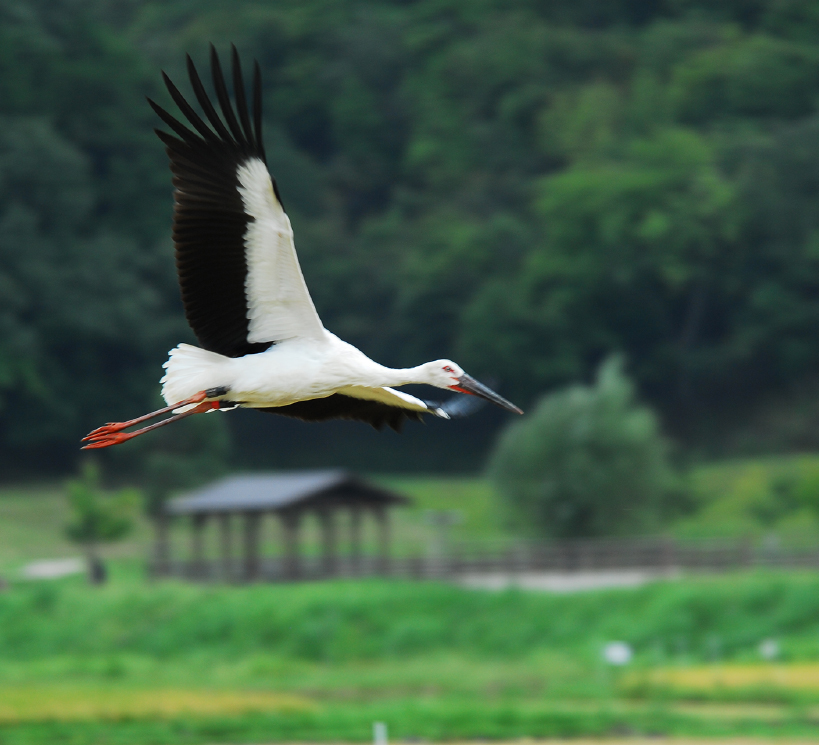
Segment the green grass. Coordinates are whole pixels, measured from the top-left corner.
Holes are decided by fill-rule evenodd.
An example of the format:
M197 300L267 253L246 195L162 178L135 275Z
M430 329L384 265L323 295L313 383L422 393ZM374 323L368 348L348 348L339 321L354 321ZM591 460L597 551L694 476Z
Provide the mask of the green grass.
M736 460L700 465L689 473L690 489L699 508L694 516L683 520L674 527L675 533L684 538L776 535L780 541L790 544L815 544L819 538L819 454L801 454Z
M30 559L78 555L80 551L61 537L67 509L60 487L5 489L0 494L0 566L13 584L0 595L0 702L12 706L0 728L1 745L70 744L174 745L180 743L371 740L372 721L387 721L392 739L515 738L525 736L603 736L617 733L685 735L789 735L815 738L819 733L819 690L787 691L751 686L733 692L717 687L692 690L642 681L628 683L627 675L721 663L759 664L758 645L763 638L779 639L783 663L819 661L819 577L809 573L763 573L682 579L633 589L601 591L565 596L519 592L483 593L435 583L368 581L237 587L145 582L143 563L151 527L141 518L131 539L111 549L111 583L103 588L89 588L81 576L46 583L17 581L16 567ZM433 536L424 516L427 509L459 509L464 521L453 531L457 540L507 541L489 486L479 479L394 477L377 480L414 498L415 505L396 514L395 529L400 552L423 551ZM706 509L721 515L720 499L746 506L753 481L772 485L794 462L778 459L766 464L742 462L703 467L694 474ZM626 673L604 667L600 659L601 645L614 638L632 643L636 658ZM267 551L274 551L278 540L275 520L265 521ZM180 553L188 547L186 525L178 524L175 539ZM280 711L275 702L289 697L305 704ZM254 705L238 706L238 693ZM75 715L85 705L89 717Z
M487 480L474 477L374 477L374 481L408 496L414 500L414 508L404 511L407 518L416 522L422 522L425 510L456 510L461 514L462 522L453 527L453 537L461 539L498 538L508 537L508 532L504 528L496 498L491 486Z
M69 519L68 504L62 485L54 485L7 487L0 489L0 568L5 571L16 569L22 563L38 559L60 558L80 555L81 551L65 537L64 529ZM109 548L108 555L114 557L144 557L145 546L150 533L149 525L141 516L137 516L135 529L128 539Z
M693 467L688 475L688 483L697 509L694 514L669 527L679 538L690 539L776 535L781 542L791 545L815 545L819 540L819 453L734 460L703 464ZM512 538L504 523L502 509L488 481L480 478L430 478L398 476L376 480L415 499L414 509L404 511L399 520L399 536L406 542L421 543L429 538L429 530L423 523L423 510L459 510L464 521L452 530L454 540L507 541Z
M391 739L404 741L479 740L494 739L604 737L612 735L750 736L815 738L819 729L810 717L790 711L773 718L750 715L731 719L674 712L664 707L633 709L602 708L594 711L563 706L525 706L500 703L489 705L478 702L442 702L427 700L363 706L337 705L302 714L259 714L242 716L182 717L171 719L74 722L43 722L1 727L0 734L4 745L110 745L202 745L206 743L335 742L372 742L372 722L388 722Z
M658 697L696 701L774 702L782 703L803 704L816 702L819 698L819 663L795 663L736 663L646 668L630 671L619 680L619 689L628 695L641 698Z
M173 582L148 584L139 580L135 566L123 565L108 588L89 588L81 577L47 583L19 583L0 595L0 666L35 662L70 654L77 657L131 655L170 661L200 657L214 663L261 655L294 664L351 665L453 655L471 660L527 666L539 654L552 655L544 670L563 654L594 671L601 642L622 638L635 646L640 664L710 661L716 655L725 660L756 660L759 641L779 637L785 660L819 660L819 577L812 573L735 574L656 583L639 588L558 595L510 591L499 593L473 591L443 584L381 580L235 587L190 585Z
M635 671L708 662L718 636L723 660L756 660L759 638L779 637L786 659L819 659L819 578L811 575L740 575L661 583L641 588L563 596L520 593L480 593L434 583L369 581L231 588L142 582L134 563L116 562L110 586L91 589L77 577L50 583L17 583L0 595L0 703L5 723L0 723L0 743L172 743L369 740L372 720L388 721L393 737L435 738L605 735L617 732L681 734L787 734L816 736L819 694L760 707L719 704L719 694L690 705L663 692L625 690L623 673L602 666L599 647L610 639L628 639L636 649ZM234 693L245 691L248 702L242 706Z
M619 732L682 734L819 734L816 718L819 691L772 706L728 707L717 694L693 706L660 691L625 689L622 673L600 663L601 644L612 639L629 640L637 651L633 671L708 663L718 641L721 660L758 661L757 647L761 638L779 638L785 660L819 660L819 578L811 574L749 574L673 581L632 589L569 595L476 592L436 583L365 581L268 586L224 587L144 582L134 561L117 561L108 587L92 588L76 577L48 583L16 583L0 595L0 690L17 691L19 722L11 709L0 726L1 743L188 743L290 740L369 740L372 720L388 721L393 737L441 738L604 735ZM83 694L99 709L102 689L108 713L77 717ZM265 711L238 707L233 692L244 692ZM277 711L277 696L290 696L305 704ZM156 713L149 691L164 691L165 709Z

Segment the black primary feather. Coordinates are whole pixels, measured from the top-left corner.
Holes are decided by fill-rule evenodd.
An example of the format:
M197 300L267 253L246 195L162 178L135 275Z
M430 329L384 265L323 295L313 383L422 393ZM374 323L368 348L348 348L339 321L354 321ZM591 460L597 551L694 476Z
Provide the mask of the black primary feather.
M423 421L423 413L396 407L376 401L356 398L337 393L327 397L297 402L286 406L261 408L257 410L299 419L306 421L324 421L332 419L343 419L368 423L380 431L385 425L399 433L406 420Z
M261 128L261 84L258 69L254 70L252 101L253 123L252 127L236 50L232 52L235 107L231 102L216 49L211 45L212 76L221 115L209 98L193 62L188 57L188 71L194 95L204 114L204 118L197 113L169 78L162 73L168 90L190 128L149 99L150 105L175 136L157 130L170 159L175 189L173 230L178 276L187 319L203 348L230 357L238 357L267 350L272 343L250 343L247 339L249 328L245 290L248 271L244 238L251 217L245 213L238 182L238 168L253 157L265 162ZM276 183L273 179L274 192L281 202Z
M423 401L432 411L424 412L401 408L381 402L357 398L340 394L334 394L327 397L299 402L281 407L268 407L257 410L282 415L307 421L323 421L333 419L343 419L368 423L380 431L386 425L399 433L407 420L423 422L425 415L433 415L436 410L441 412L450 418L461 418L471 415L483 407L486 402L478 397L461 394L451 397L441 403L428 401Z

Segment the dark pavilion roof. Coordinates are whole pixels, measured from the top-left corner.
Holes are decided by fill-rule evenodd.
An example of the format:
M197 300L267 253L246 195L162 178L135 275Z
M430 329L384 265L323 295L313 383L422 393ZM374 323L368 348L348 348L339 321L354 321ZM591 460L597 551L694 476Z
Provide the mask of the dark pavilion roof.
M297 508L361 505L371 505L396 506L410 504L408 498L370 484L358 477L342 470L314 470L259 474L247 474L227 477L209 486L169 500L165 508L166 513L175 515L229 512L257 512L280 511Z

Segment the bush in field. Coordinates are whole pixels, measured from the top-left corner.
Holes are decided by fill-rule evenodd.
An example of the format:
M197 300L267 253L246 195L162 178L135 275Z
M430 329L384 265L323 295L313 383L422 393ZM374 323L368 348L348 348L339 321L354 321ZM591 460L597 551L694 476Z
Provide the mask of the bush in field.
M118 540L126 536L133 528L132 514L138 495L134 490L125 490L109 495L102 495L99 486L99 473L97 468L91 464L86 464L83 469L82 478L67 483L67 488L71 511L71 521L66 527L66 534L69 539L81 545L86 553L89 570L89 580L94 584L102 584L106 578L106 570L99 553L99 544Z
M512 518L540 534L557 537L587 537L639 531L656 523L671 492L673 477L667 457L667 446L659 432L656 419L650 410L635 401L633 386L623 373L621 358L612 357L602 365L593 386L576 385L544 397L530 416L509 426L502 434L490 462L490 475L498 492L508 505Z

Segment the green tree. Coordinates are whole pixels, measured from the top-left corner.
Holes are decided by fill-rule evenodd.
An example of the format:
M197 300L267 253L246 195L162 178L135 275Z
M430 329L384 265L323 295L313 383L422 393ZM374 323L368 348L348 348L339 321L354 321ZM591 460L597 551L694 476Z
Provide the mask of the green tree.
M81 477L67 483L68 497L71 509L71 520L66 527L66 534L69 539L81 545L86 555L90 582L94 584L104 583L106 579L106 570L100 554L100 544L113 542L126 536L133 528L133 512L139 497L135 490L127 489L111 494L103 494L100 488L99 470L94 464L86 463L83 467Z
M225 52L231 42L263 68L266 149L294 226L303 269L326 326L386 364L407 366L440 356L455 357L471 370L500 377L509 396L525 405L537 392L587 376L598 359L616 349L627 353L635 383L677 433L702 446L703 433L731 427L732 413L815 377L819 354L814 338L819 311L816 114L819 97L819 12L812 0L708 2L704 0L556 0L550 2L475 0L240 0L229 7L218 1L0 0L0 457L5 473L42 467L41 448L49 448L49 466L64 473L77 462L77 439L102 421L125 418L150 407L161 363L171 345L192 339L179 305L170 244L171 185L146 93L174 108L157 71L164 68L187 93L184 52L205 66L209 41ZM425 461L418 448L441 446L431 432L392 451L405 465ZM276 458L299 457L293 438L281 437ZM469 423L489 442L492 419Z
M163 155L151 130L154 120L143 99L159 82L125 38L103 25L91 2L63 0L34 0L30 3L0 0L0 322L0 436L3 466L9 472L31 468L42 448L49 448L48 467L64 472L74 468L78 454L77 439L98 422L126 415L128 406L148 405L163 355L174 339L184 338L184 319L174 321L177 293L168 243L157 240L168 231L169 187Z
M623 373L621 358L613 357L601 365L594 386L576 385L542 398L532 415L511 425L502 433L490 462L489 473L498 493L505 502L514 521L542 535L562 538L599 536L637 532L658 525L673 486L673 475L667 454L667 444L660 435L655 417L649 409L636 403L633 386Z

